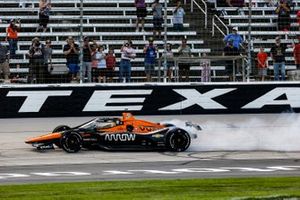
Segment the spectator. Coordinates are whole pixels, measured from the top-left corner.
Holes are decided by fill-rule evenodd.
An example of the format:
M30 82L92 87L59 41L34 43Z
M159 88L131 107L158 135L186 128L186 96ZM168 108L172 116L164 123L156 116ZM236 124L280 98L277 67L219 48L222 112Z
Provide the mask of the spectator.
M126 41L128 42L123 43L125 44L121 47L121 59L120 63L119 76L120 82L130 82L131 78L131 65L130 61L136 57L135 51L132 47L132 43L131 40Z
M183 20L185 13L184 9L181 6L181 1L179 0L177 0L176 6L173 12L173 26L176 32L177 31L183 31Z
M144 63L145 67L146 79L147 82L151 82L152 80L152 76L155 75L155 62L157 51L158 51L157 48L153 43L154 41L152 37L151 36L148 40L149 44L145 46L143 51L145 55Z
M49 39L47 39L45 43L44 57L45 69L47 69L48 75L47 79L49 80L50 78L51 72L53 71L52 58L53 50L51 44L51 40Z
M99 62L97 58L97 54L99 53L98 50L98 46L96 42L92 42L94 43L91 46L91 60L92 76L92 80L93 82L97 82L97 78L98 72L97 67L98 69L98 62Z
M106 56L104 52L104 48L101 44L98 49L98 51L96 55L96 59L98 60L97 70L98 78L98 82L101 83L103 82L104 84L106 81L106 63L105 56Z
M135 4L137 17L136 24L136 32L137 32L141 31L139 29L139 22L141 25L142 30L144 33L144 21L145 21L144 19L147 15L147 10L145 0L135 0Z
M300 38L298 38L298 42L299 43L295 44L293 52L293 57L294 55L295 63L298 71L299 69L300 71Z
M77 81L77 74L79 70L79 46L75 43L73 38L72 37L68 37L67 42L68 43L64 46L63 51L67 61L67 63L66 63L69 70L69 74L71 75L72 81Z
M165 54L167 59L166 67L168 79L169 82L173 81L172 80L172 67L174 66L174 62L173 60L174 56L172 51L172 47L170 43L168 43L166 48L166 52L163 53L162 57L163 59Z
M156 35L160 38L161 37L161 33L163 20L162 10L163 8L161 4L160 5L159 0L155 0L153 4L152 3L153 19L153 36L157 36Z
M114 55L114 50L112 49L111 48L108 52L108 54L105 59L106 59L107 73L107 75L109 82L113 82L114 73L116 64L116 57Z
M229 40L228 40L227 44L224 49L223 52L223 56L235 56L239 55L239 51L238 48L233 45L233 40L231 39ZM235 64L235 66L233 65L233 61L231 60L227 60L225 65L226 69L226 73L229 77L229 80L232 81L233 79L233 67L237 67L236 66Z
M179 80L182 81L182 77L185 76L185 81L189 81L190 63L180 63L178 64L179 70ZM178 51L179 55L179 57L190 57L192 56L191 52L191 48L187 45L187 39L182 39L182 43L179 47Z
M225 36L224 41L226 44L230 41L234 42L233 43L233 46L237 48L239 50L243 42L243 40L240 34L238 34L238 29L237 27L233 27L232 29L232 33Z
M39 3L39 25L36 30L37 33L41 28L44 31L42 32L46 32L48 23L49 21L49 17L51 8L51 4L50 1L46 0L40 0Z
M29 82L34 83L44 83L44 78L46 73L46 69L44 64L45 58L44 59L45 53L45 46L41 43L40 42L39 38L35 37L32 41L32 45L31 45L28 53L30 60L30 67L29 78Z
M280 37L276 37L275 41L275 45L271 48L271 56L273 61L274 73L274 80L279 80L279 67L281 70L281 80L285 80L285 60L286 48L287 48L285 44L281 44L281 42Z
M20 31L21 25L21 21L20 19L14 20L16 19L12 19L11 21L10 19L10 23L6 30L6 41L8 41L9 45L10 54L10 58L16 58L16 54L18 39L18 32Z
M92 51L90 41L88 37L84 37L83 50L83 54L82 71L82 77L85 82L87 78L87 82L91 82L92 80L92 74L91 76L92 71L91 62L92 60L91 55Z
M237 7L241 8L242 7L246 7L246 5L244 0L226 0L226 1L228 5L228 6L233 7Z
M267 76L268 60L268 55L265 51L264 53L264 48L262 47L260 47L260 51L257 55L258 67L258 74L261 78L261 81L264 81L265 80L265 76Z
M19 7L21 8L25 8L26 6L26 0L19 0Z
M0 73L2 73L4 77L4 83L8 83L10 82L9 77L10 73L9 64L9 53L7 47L5 46L1 43L0 44Z
M289 5L286 0L280 0L279 5L276 9L275 11L278 15L278 30L281 31L288 31L290 27L291 19L290 14L291 10Z
M298 10L296 15L298 26L299 32L300 30L300 10Z

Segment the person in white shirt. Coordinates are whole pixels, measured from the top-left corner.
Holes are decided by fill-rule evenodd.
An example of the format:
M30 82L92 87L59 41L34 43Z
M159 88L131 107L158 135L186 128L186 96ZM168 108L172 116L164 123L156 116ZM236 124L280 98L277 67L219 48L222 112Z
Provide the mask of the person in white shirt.
M175 8L173 12L173 27L175 30L176 31L183 31L183 20L185 13L184 9L181 6L181 2L182 1L178 0Z
M121 57L119 73L119 78L120 82L130 82L131 78L131 65L130 61L136 57L136 55L135 51L132 47L132 43L129 39L128 41L124 43L124 44L121 48Z

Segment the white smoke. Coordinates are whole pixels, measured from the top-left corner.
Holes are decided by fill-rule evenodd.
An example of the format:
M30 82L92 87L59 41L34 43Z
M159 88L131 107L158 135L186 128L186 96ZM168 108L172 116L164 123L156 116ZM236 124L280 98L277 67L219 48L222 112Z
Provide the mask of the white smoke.
M237 116L235 124L211 120L204 123L203 124L199 123L203 130L198 132L193 129L185 127L185 122L180 120L172 120L167 122L174 124L179 127L184 128L193 134L197 134L197 138L192 140L192 142L189 151L221 151L252 150L288 151L300 151L300 116L295 114L282 114L272 121L259 118L251 117L246 121L239 122L239 118Z

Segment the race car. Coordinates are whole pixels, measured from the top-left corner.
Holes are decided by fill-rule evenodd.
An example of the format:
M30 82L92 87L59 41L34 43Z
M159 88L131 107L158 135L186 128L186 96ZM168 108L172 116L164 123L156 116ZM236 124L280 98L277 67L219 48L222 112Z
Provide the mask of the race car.
M199 125L188 122L185 123L186 130L171 124L161 124L137 119L130 113L122 113L122 117L101 117L93 119L81 125L72 128L66 125L57 126L52 133L28 139L24 142L31 145L39 150L50 149L54 149L54 145L64 150L69 153L73 153L78 152L81 148L88 149L119 150L163 150L180 152L186 150L190 146L191 138L195 138L197 136L194 132L202 130ZM186 129L192 130L193 134L189 133Z

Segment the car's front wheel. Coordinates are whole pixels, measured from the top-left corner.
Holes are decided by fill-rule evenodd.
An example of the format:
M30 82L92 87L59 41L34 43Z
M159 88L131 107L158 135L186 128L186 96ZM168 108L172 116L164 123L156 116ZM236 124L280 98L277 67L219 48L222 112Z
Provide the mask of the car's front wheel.
M58 126L57 127L53 129L52 133L60 132L72 129L68 126L66 125L60 125ZM61 144L59 140L55 141L54 143L58 148L62 148Z
M171 130L167 137L167 144L168 150L172 151L181 152L186 150L190 146L191 140L190 135L185 130L181 129L173 129L175 130Z
M81 148L82 146L83 140L80 134L76 132L71 132L69 133L65 133L62 137L60 142L62 149L69 153L74 153L78 152Z

